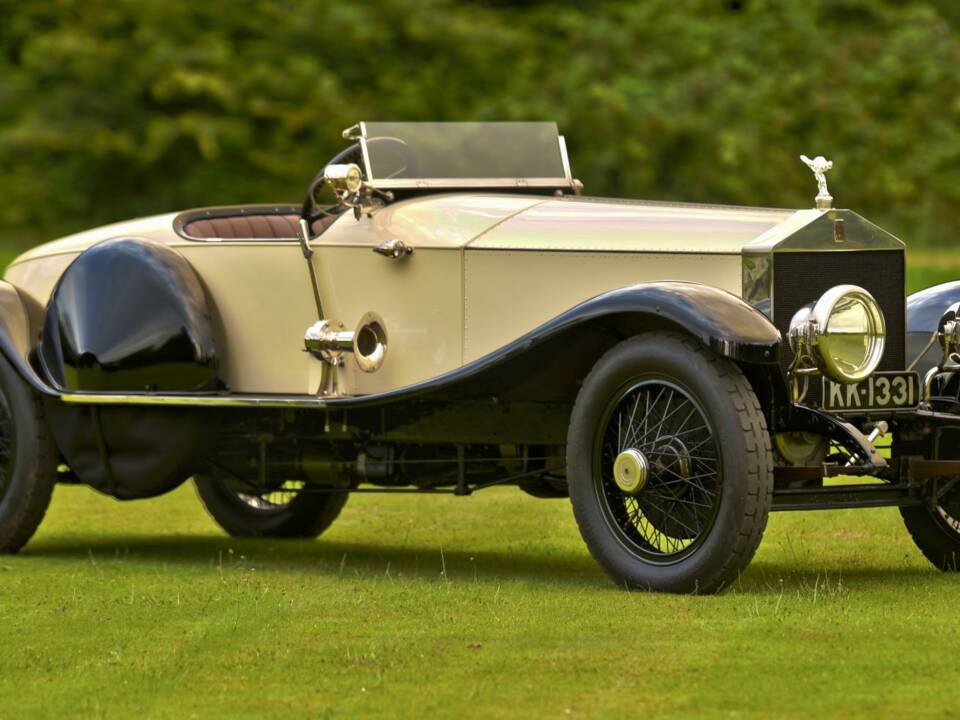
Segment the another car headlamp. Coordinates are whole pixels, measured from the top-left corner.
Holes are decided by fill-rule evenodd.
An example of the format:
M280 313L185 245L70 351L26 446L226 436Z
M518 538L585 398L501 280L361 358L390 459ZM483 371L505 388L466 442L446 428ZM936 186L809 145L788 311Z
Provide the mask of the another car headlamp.
M347 194L352 195L358 192L362 188L363 179L361 171L358 165L351 163L347 164L335 164L327 165L324 169L324 181L328 185L338 194Z
M852 285L839 285L830 289L814 303L799 310L791 321L789 335L791 347L796 355L794 370L811 372L810 362L826 376L840 383L856 383L868 377L876 368L882 358L885 342L885 322L882 311L873 296L865 289Z

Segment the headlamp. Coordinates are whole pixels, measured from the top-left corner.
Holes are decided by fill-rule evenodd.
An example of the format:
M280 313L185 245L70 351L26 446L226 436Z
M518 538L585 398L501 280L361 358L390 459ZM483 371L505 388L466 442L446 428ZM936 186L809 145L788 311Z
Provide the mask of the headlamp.
M840 383L856 383L868 377L877 367L882 357L885 343L885 322L881 309L871 294L860 286L840 285L827 290L816 302L801 309L794 316L790 325L789 340L797 359L795 363L801 372L811 370L802 366L811 363L826 376Z

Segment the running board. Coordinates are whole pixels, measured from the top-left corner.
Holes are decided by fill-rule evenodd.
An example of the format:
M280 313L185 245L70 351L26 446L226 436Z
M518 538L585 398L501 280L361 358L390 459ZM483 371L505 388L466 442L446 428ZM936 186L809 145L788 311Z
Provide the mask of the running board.
M115 394L71 393L59 395L59 399L66 404L79 405L152 406L181 407L226 407L323 409L329 407L329 403L322 397L309 395L209 395ZM342 401L344 397L337 397Z
M923 500L911 492L914 489L907 485L893 485L884 483L860 484L838 485L813 488L790 488L774 491L772 507L773 511L820 510L895 506L900 507L923 504Z

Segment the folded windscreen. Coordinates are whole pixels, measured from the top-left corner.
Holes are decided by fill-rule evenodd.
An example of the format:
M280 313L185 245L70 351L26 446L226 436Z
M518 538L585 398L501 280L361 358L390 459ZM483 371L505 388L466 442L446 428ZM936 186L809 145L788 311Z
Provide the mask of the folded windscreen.
M360 125L366 146L369 180L374 181L431 181L454 180L460 184L472 180L542 181L567 186L570 182L557 124L552 122L367 122Z

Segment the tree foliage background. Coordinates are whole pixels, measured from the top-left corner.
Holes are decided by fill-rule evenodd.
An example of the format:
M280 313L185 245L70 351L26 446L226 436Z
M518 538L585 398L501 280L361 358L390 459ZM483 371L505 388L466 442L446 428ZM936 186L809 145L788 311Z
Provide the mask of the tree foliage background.
M567 137L575 172L590 194L776 206L811 206L816 185L798 155L825 154L836 162L828 180L838 206L855 208L912 243L952 243L960 216L960 5L950 0L903 3L878 0L679 0L632 2L509 2L449 0L0 0L0 239L24 243L126 217L208 204L298 200L313 173L343 145L339 131L360 119L407 120L556 119Z

